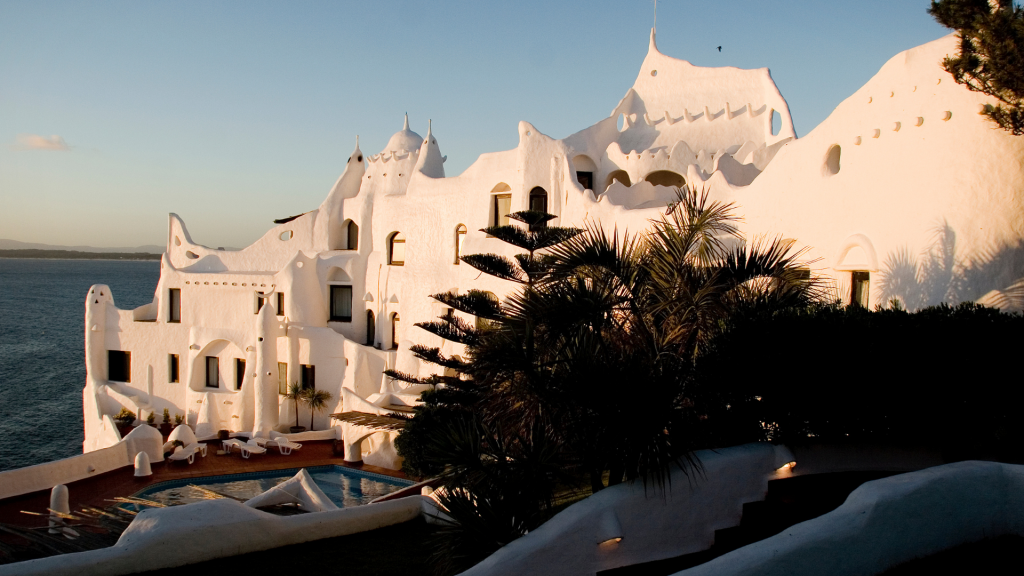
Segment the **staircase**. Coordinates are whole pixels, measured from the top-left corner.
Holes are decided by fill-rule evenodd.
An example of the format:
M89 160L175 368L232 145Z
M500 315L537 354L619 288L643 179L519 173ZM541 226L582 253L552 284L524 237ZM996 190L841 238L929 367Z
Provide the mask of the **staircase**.
M844 502L849 494L863 483L892 475L888 472L846 472L840 473L809 475L769 481L767 495L763 501L750 502L743 505L742 519L739 525L715 531L715 544L707 550L676 557L617 568L598 572L598 576L666 576L704 563L739 548L775 535L796 524L820 516L837 508Z

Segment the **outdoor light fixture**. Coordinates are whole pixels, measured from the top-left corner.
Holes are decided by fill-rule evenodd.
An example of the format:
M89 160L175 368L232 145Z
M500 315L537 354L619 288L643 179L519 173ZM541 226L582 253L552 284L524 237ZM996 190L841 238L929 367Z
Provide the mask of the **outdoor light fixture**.
M607 510L598 521L596 538L598 546L606 546L620 542L623 538L623 531L618 518L614 510Z
M790 469L794 468L796 466L796 462L791 460L776 470L780 472Z

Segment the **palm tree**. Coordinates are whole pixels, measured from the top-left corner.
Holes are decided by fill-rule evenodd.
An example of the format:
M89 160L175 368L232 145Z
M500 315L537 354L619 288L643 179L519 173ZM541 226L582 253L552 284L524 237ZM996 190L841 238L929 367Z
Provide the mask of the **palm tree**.
M452 314L418 326L444 339L466 345L466 360L443 355L439 348L415 347L411 350L422 360L457 371L458 375L419 377L388 371L394 379L434 385L395 444L414 473L440 475L450 498L445 507L459 522L452 535L479 544L466 560L507 543L509 535L535 529L549 514L555 495L589 481L594 492L623 479L666 484L672 468L699 469L694 450L716 446L715 428L723 395L693 377L693 367L736 309L790 307L816 300L821 293L787 240L745 242L738 232L732 204L710 201L708 191L680 190L675 203L641 235L610 233L594 222L584 230L537 227L536 220L551 216L526 212L509 215L526 226L492 227L485 232L529 252L510 258L494 255L465 256L462 261L491 275L520 285L504 302L495 302L479 291L433 296L454 309L488 320L480 329ZM482 522L494 526L493 531L476 529Z
M285 398L293 401L294 402L296 418L295 419L295 426L299 428L299 403L303 400L304 391L298 382L294 382L289 385L287 394L285 394Z
M314 430L314 418L315 412L322 411L327 408L329 402L334 397L331 393L325 390L313 388L307 388L301 392L302 401L311 409L311 416L310 431Z
M530 318L545 329L537 331L537 349L550 351L540 364L549 376L531 401L543 406L566 406L566 439L590 466L592 481L608 470L610 484L636 479L663 483L673 465L700 465L689 456L697 449L715 445L714 422L707 422L719 397L713 387L690 378L691 368L725 326L731 313L747 307L775 309L803 305L818 300L825 292L817 282L807 277L801 251L791 251L792 241L759 239L745 243L735 225L734 204L710 201L708 191L690 188L678 191L676 202L642 235L610 233L596 225L550 250L551 272L535 295L513 294L504 307L512 317ZM532 399L518 396L519 406Z

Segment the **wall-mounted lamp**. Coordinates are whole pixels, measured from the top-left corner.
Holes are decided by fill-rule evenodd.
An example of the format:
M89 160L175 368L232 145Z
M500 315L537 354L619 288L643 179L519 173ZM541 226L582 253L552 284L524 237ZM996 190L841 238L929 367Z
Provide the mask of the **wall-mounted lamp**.
M597 525L596 542L599 546L606 546L613 545L619 542L623 539L623 531L617 515L614 510L607 510L600 518Z
M782 472L793 468L797 465L795 461L790 461L777 469L778 472Z

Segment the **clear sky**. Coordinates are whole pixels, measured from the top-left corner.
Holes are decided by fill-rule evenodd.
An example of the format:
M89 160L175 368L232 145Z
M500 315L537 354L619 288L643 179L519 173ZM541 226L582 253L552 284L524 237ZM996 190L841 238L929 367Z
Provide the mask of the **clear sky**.
M364 152L378 153L409 112L412 129L424 135L430 117L450 176L459 174L482 153L516 147L518 120L526 120L551 137L561 138L606 118L635 79L647 49L654 14L651 0L429 2L392 0L376 2L210 2L68 2L0 1L0 238L55 244L111 246L164 245L168 211L182 215L195 241L212 246L244 247L265 233L273 219L316 209L339 175L358 135ZM658 47L663 53L704 66L768 67L791 109L798 135L806 135L896 53L948 34L927 14L928 0L737 0L726 2L663 0L658 3Z

